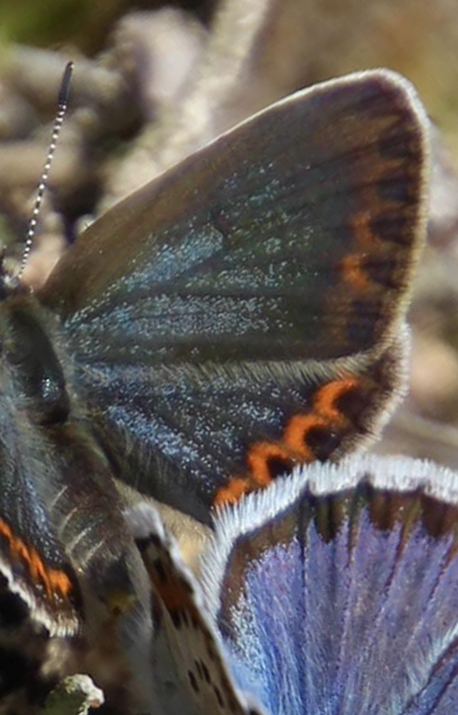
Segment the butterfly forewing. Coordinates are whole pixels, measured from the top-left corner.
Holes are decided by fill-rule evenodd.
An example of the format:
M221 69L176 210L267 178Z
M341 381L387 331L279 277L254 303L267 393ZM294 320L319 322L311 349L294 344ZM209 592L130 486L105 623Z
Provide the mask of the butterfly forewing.
M75 351L86 361L95 362L113 357L131 362L134 350L136 359L151 364L236 360L330 359L382 348L391 335L387 329L402 310L400 298L406 291L421 241L418 235L424 207L422 201L425 178L425 142L422 110L408 83L389 73L377 71L318 86L280 102L239 126L128 199L95 223L59 266L45 288L42 300L56 307L70 322L69 331L83 333ZM101 342L101 318L108 339Z

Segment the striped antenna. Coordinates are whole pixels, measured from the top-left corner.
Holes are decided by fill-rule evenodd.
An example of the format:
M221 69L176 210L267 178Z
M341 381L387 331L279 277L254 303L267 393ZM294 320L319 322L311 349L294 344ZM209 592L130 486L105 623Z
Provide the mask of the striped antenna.
M18 278L21 278L31 250L41 207L44 193L48 185L49 172L52 162L62 124L67 110L70 86L70 82L74 63L69 61L65 68L58 97L58 110L54 122L50 145L37 191L34 206L27 230L25 243Z

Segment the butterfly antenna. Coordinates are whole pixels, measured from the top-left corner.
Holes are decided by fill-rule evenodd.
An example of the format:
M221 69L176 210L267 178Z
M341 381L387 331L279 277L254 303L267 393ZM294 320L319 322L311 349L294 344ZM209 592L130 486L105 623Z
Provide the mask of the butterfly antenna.
M58 110L54 121L52 134L48 152L36 194L34 206L27 230L25 243L18 278L21 278L31 250L41 207L44 193L48 185L49 172L52 162L62 124L67 110L71 77L74 63L69 61L65 68L60 88L58 99Z

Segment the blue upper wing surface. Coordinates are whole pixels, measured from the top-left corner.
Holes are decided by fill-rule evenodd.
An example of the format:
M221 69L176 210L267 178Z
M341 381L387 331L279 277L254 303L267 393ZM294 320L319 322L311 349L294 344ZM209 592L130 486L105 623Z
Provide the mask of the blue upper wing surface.
M458 699L458 560L456 535L458 519L458 476L431 464L402 459L351 458L338 467L314 466L252 498L217 523L215 544L205 563L204 578L207 595L240 685L256 695L269 714L278 715L444 715L455 712Z

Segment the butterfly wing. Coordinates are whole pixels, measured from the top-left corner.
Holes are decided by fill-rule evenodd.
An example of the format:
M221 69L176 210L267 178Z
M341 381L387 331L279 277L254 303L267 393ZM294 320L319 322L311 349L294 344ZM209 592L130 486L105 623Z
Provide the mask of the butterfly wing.
M458 694L458 562L457 539L458 509L458 475L429 463L406 459L350 458L338 466L314 465L245 500L216 523L216 536L204 564L202 577L208 604L230 655L229 660L241 686L256 695L267 711L279 715L310 715L317 713L392 715L445 715L455 711Z
M265 486L278 476L290 470L296 462L336 459L368 442L383 424L392 405L393 395L401 386L403 342L391 348L360 373L350 370L320 374L299 365L296 370L251 368L206 370L195 377L184 369L160 379L157 373L135 365L104 380L103 395L99 394L100 376L88 375L86 379L97 398L97 404L104 414L96 413L92 425L109 454L114 473L142 492L180 508L203 522L209 522L211 507L236 502L241 495Z
M129 510L126 516L137 540L152 586L152 616L154 624L154 634L150 647L151 669L150 677L153 694L152 711L170 715L260 715L261 711L252 699L240 692L226 664L219 637L212 623L207 617L200 587L190 572L182 562L173 538L166 533L156 510L149 504L141 503Z
M10 591L26 603L33 617L45 625L52 634L61 635L74 634L78 629L82 613L81 594L76 574L60 541L47 516L46 501L38 486L49 476L55 479L57 470L48 459L51 455L40 442L38 432L15 408L14 401L9 398L9 386L3 380L0 404L0 471L2 476L0 534L0 571Z
M412 274L423 236L426 159L424 114L409 84L391 72L375 71L324 84L288 98L252 118L127 199L95 223L59 265L40 295L43 303L62 314L65 343L75 363L75 389L85 395L96 431L117 475L134 486L205 521L212 506L264 485L287 463L306 460L303 447L293 435L311 423L309 394L342 379L349 381L310 401L334 407L333 395L346 388L385 353L384 364L392 366L391 384L399 383L392 342L399 331ZM330 442L334 439L337 425L320 414L316 429ZM386 409L387 380L379 388L378 410ZM267 453L275 459L274 468L265 468ZM370 419L360 431L370 430Z
M394 73L379 71L333 81L293 95L253 117L134 194L92 225L58 266L42 293L42 299L71 321L72 334L81 331L75 350L86 361L134 359L150 364L225 362L233 360L284 360L286 343L288 359L326 360L386 347L393 333L394 317L399 317L421 241L417 237L424 218L425 147L423 110L410 85Z
M113 487L107 463L97 446L84 432L75 420L45 427L36 424L30 417L21 402L8 394L9 386L4 378L0 403L0 467L2 486L0 497L0 571L9 589L27 604L31 617L45 626L51 635L65 636L74 635L80 630L84 615L81 590L92 591L110 612L126 612L138 599L143 578L143 571L129 531L120 513L120 499ZM91 613L86 614L91 623Z

